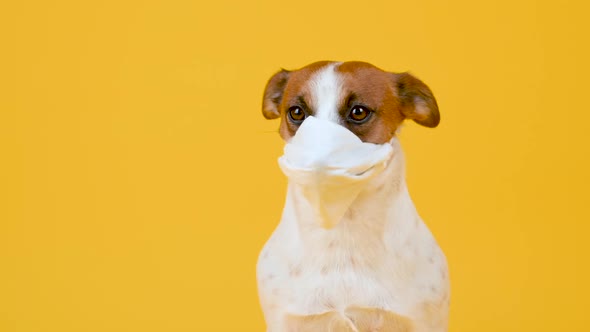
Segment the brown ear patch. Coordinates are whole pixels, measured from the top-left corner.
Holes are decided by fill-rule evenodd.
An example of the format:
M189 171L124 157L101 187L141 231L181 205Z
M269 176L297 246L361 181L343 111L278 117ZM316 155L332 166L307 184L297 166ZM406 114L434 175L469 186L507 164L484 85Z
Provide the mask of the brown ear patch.
M281 103L284 92L285 87L287 84L290 75L289 71L283 69L271 77L267 83L263 97L263 105L262 110L263 116L267 119L275 119L280 117L280 113L279 106Z
M411 119L421 125L432 128L437 126L440 121L440 116L437 103L432 92L427 85L417 78L407 73L401 73L399 74L394 74L394 80L400 101L401 111L406 118Z

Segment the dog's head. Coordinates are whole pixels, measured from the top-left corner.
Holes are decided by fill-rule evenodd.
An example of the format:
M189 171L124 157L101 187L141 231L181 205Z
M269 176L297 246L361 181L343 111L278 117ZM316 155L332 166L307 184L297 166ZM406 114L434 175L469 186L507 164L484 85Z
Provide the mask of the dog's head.
M267 84L263 99L263 116L268 119L281 119L279 132L282 138L286 140L293 136L306 117L312 116L333 121L347 128L359 137L362 141L381 144L390 141L395 134L397 129L404 119L411 119L424 126L435 127L439 124L440 117L436 101L430 89L422 81L407 73L393 73L384 71L370 64L362 62L332 62L324 61L314 63L300 69L292 71L282 70L271 77Z

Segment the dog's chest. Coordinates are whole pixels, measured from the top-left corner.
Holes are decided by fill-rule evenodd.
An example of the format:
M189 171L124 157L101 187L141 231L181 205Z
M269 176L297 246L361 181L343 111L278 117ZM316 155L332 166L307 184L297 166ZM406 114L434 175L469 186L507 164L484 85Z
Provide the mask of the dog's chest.
M301 315L310 315L334 310L341 311L350 306L371 307L394 307L396 299L390 294L400 294L395 284L402 284L393 280L388 272L394 268L393 264L379 266L375 264L369 265L359 251L353 252L347 248L333 247L323 248L319 251L313 250L311 255L295 255L269 258L277 263L272 264L273 275L266 286L268 301L280 307L287 313ZM372 257L377 261L389 260L387 255L383 257Z
M395 329L390 331L437 332L445 330L448 307L448 283L446 261L444 255L429 231L418 215L403 184L399 187L391 186L390 191L368 190L357 198L345 217L335 228L327 230L318 227L297 188L290 185L282 219L263 249L259 258L257 270L259 296L269 331L356 331L348 328L332 329L326 327L335 321L344 324L355 324L357 331L388 331L387 326L400 326L410 322L412 329Z
M261 279L266 279L264 288L271 289L270 297L279 302L284 302L294 312L311 312L328 308L337 308L348 303L354 303L358 305L384 305L392 287L402 282L404 275L400 270L407 270L396 257L389 252L382 242L369 239L357 242L344 236L319 236L305 243L296 243L287 237L280 236L279 230L267 244L262 253L259 269Z
M278 228L262 251L259 264L259 288L263 309L269 320L269 324L273 325L273 318L279 325L289 317L298 317L304 320L313 317L312 322L318 322L316 317L331 313L343 314L359 308L375 310L381 310L389 315L405 317L416 316L415 312L421 303L439 303L447 287L441 277L441 271L446 271L444 257L424 226L424 232L421 224L406 232L402 231L397 234L386 234L383 239L372 238L370 233L360 238L352 230L340 235L335 232L329 236L318 236L305 243L299 242L288 225ZM383 322L383 315L372 320ZM363 313L365 318L376 313Z

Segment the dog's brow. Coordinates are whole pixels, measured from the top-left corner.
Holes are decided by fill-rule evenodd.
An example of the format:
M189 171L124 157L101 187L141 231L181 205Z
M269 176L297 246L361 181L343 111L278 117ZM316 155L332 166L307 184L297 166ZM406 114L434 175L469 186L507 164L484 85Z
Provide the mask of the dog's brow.
M306 104L305 99L303 95L299 95L298 97L297 95L297 99L296 97L298 103L303 106L307 106L307 102Z
M346 98L345 99L344 98L345 102L344 106L350 106L351 102L358 100L358 96L353 92L350 92Z

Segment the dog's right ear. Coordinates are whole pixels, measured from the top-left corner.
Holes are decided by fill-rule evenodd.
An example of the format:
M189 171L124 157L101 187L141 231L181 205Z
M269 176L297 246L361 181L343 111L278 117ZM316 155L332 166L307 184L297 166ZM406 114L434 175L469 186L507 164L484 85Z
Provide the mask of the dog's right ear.
M264 117L267 119L275 119L280 117L279 105L281 104L282 99L285 87L289 78L290 72L286 70L282 69L271 77L266 86L263 98L262 112Z

